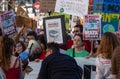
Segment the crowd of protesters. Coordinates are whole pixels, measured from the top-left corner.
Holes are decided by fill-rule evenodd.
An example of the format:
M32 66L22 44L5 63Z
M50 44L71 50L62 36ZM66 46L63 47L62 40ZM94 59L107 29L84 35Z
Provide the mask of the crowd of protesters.
M101 39L102 40L97 40L93 42L93 47L92 44L91 46L92 42L91 40L83 40L83 26L79 24L78 24L74 26L74 28L73 32L70 32L74 35L71 37L68 33L67 40L67 44L58 45L57 43L51 43L47 44L46 41L44 33L43 33L39 35L34 31L29 31L26 36L26 41L21 41L20 38L22 31L25 28L23 27L14 37L10 37L7 35L1 35L0 38L0 44L2 48L0 48L1 51L0 56L0 79L24 79L26 73L30 72L32 71L31 67L28 66L29 62L36 61L34 62L39 62L39 60L43 60L42 65L40 71L38 75L38 79L81 79L80 71L82 74L82 69L81 72L75 60L74 61L74 57L85 57L83 58L95 57L96 59L96 79L120 79L120 41L114 33L110 32L108 32L104 33ZM63 53L60 49L64 50L64 55ZM92 45L92 49L91 47Z

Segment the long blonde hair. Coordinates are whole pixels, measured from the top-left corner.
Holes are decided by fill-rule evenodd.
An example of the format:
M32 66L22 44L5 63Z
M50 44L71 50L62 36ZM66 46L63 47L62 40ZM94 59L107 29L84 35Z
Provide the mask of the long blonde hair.
M107 59L111 59L112 55L112 54L114 50L119 44L119 42L117 38L114 34L110 32L105 32L107 33L103 33L105 34L103 35L101 40L100 45L97 50L96 56L97 54L97 56L102 55L102 57L106 58Z

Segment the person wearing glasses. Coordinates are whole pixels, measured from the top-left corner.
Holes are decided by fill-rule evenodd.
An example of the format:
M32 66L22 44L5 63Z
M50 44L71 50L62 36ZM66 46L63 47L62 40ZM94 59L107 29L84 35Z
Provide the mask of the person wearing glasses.
M78 24L74 26L74 30L73 33L74 35L79 34L83 34L83 25ZM84 42L83 42L85 50L89 52L90 54L91 48L91 44L90 40L84 40Z
M75 36L74 34L73 40L73 44L74 48L71 48L66 51L66 54L73 57L84 57L89 56L89 54L84 48L84 46L83 41L84 43L82 34L76 34Z

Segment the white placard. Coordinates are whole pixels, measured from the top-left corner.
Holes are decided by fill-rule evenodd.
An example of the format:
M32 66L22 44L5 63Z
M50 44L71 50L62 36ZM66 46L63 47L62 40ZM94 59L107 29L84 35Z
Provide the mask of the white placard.
M89 0L56 0L55 12L65 13L68 14L82 17L87 14L88 14L88 6Z

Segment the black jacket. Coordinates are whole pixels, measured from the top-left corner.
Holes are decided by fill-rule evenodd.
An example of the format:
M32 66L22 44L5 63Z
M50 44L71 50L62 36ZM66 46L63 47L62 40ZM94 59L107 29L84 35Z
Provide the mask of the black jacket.
M82 79L80 77L79 70L78 66L75 60L73 60L75 59L67 55L59 53L59 51L58 51L56 52L55 52L47 57L47 58L44 59L42 63L40 71L38 77L38 79Z

